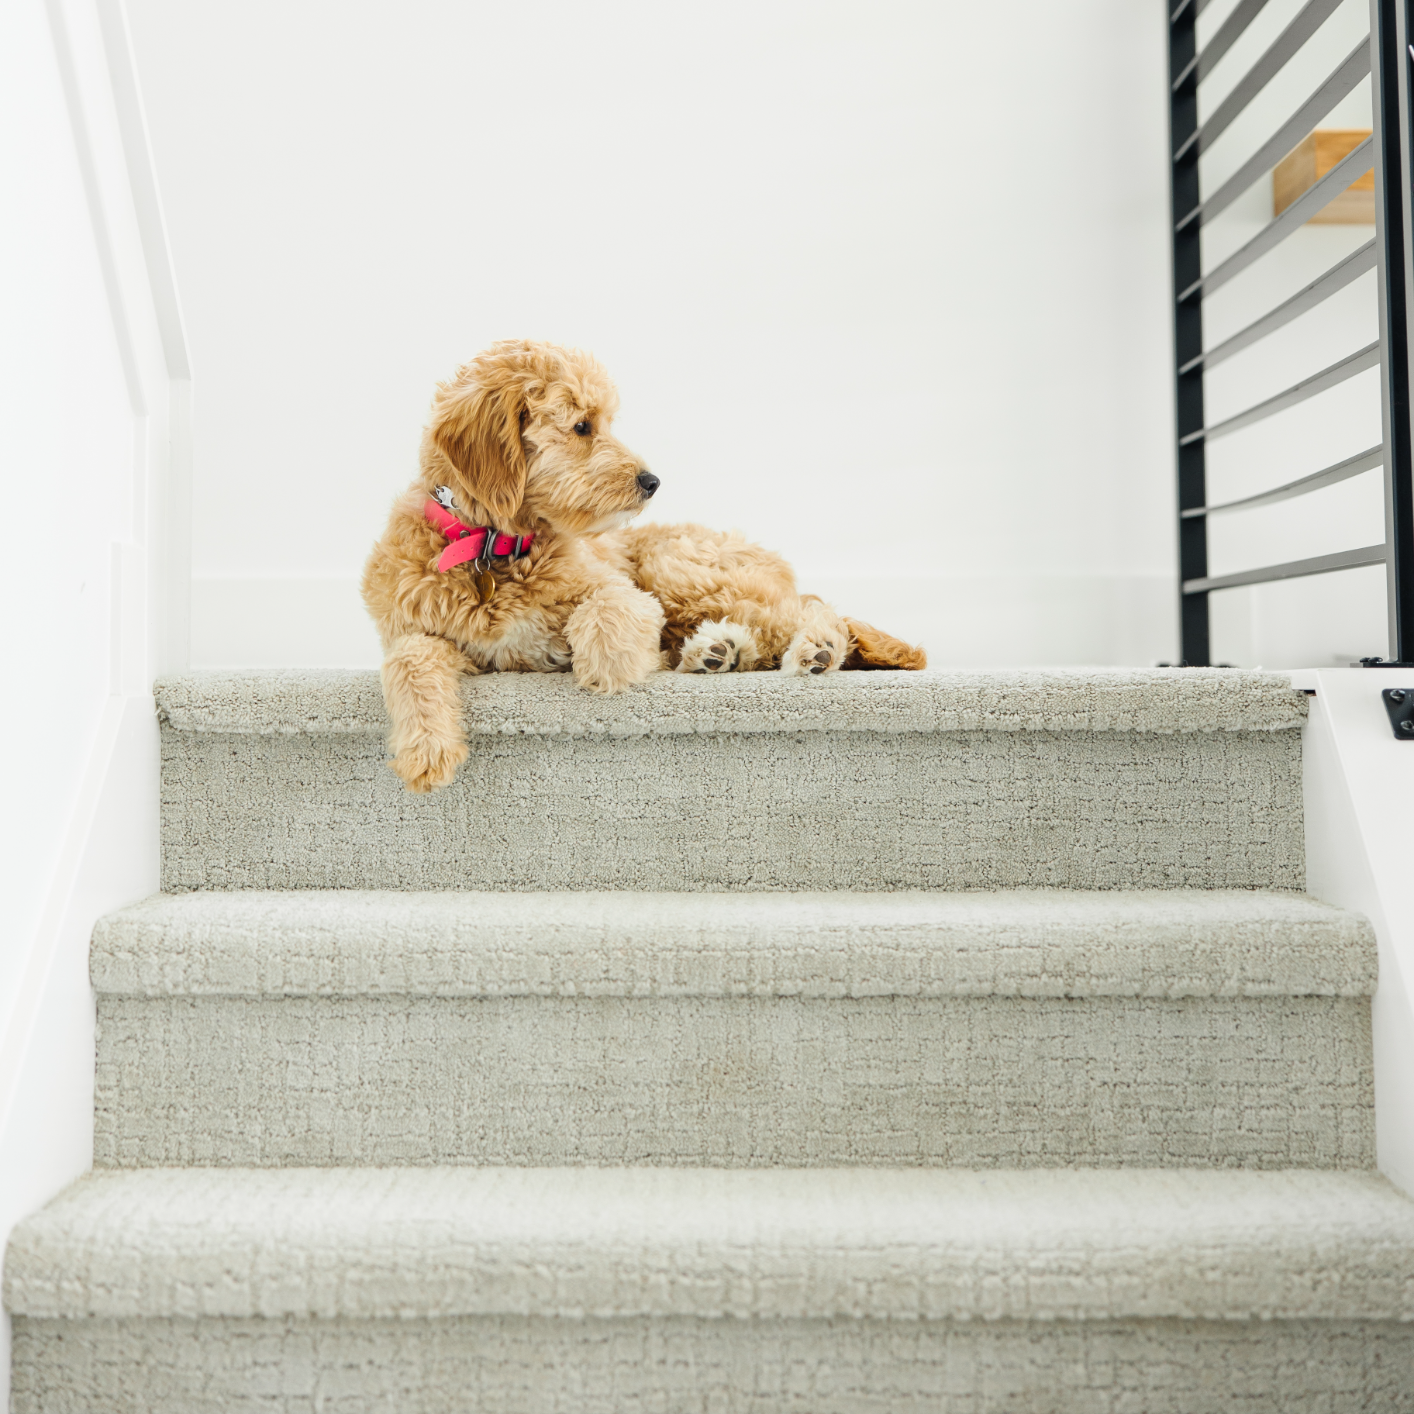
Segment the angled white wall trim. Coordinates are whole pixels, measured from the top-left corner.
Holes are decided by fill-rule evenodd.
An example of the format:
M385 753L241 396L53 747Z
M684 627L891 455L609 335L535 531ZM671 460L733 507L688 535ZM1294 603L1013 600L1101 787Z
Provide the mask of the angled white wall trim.
M73 481L102 508L90 543L65 566L73 581L48 585L70 595L64 627L21 636L20 656L50 699L12 704L21 728L31 727L47 705L68 725L45 771L24 778L43 826L32 830L25 872L11 883L18 926L5 940L4 993L0 1000L0 1251L13 1223L81 1173L92 1162L94 1009L87 971L88 942L97 915L156 890L158 879L159 749L149 683L162 670L186 666L189 614L190 368L121 0L17 0L5 9L3 44L14 109L26 127L3 140L28 199L15 208L35 223L26 233L34 297L20 302L5 338L21 356L10 360L11 394L40 411L15 421L13 450L41 463L51 441L55 402L87 377L93 432ZM0 1408L8 1407L8 1325L0 1321ZM64 467L44 466L51 494L65 495ZM23 801L13 811L24 828Z
M108 776L125 711L124 699L111 696L106 705L84 770L79 798L71 815L47 890L38 928L31 939L18 984L0 1013L0 1135L4 1134L25 1053L34 1030L44 985L50 972L60 928L68 908L101 793Z
M147 422L135 454L134 517L147 522L132 529L147 548L150 567L149 646L161 666L185 667L189 649L191 454L191 370L165 224L161 209L122 0L44 0L111 317L134 417Z
M19 982L0 1021L0 1136L6 1136L25 1064L65 930L77 926L85 958L91 922L82 906L95 891L104 896L93 915L157 890L158 740L153 699L145 693L138 697L109 697L83 773L80 795L71 815L48 886L38 929L32 937ZM134 813L130 806L146 795L147 809Z

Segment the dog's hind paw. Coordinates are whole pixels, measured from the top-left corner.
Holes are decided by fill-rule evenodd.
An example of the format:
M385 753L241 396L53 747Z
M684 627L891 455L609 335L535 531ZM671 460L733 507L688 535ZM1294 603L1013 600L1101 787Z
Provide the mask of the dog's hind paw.
M796 632L782 657L780 671L785 674L796 676L816 675L838 669L843 663L849 651L850 641L848 632L841 627L813 627Z
M391 768L402 780L409 791L415 793L427 793L449 783L469 754L465 741L441 742L431 738L423 738L400 749L390 764Z
M684 644L676 671L686 673L722 673L751 670L758 660L759 654L755 634L750 628L728 621L704 621L697 630Z

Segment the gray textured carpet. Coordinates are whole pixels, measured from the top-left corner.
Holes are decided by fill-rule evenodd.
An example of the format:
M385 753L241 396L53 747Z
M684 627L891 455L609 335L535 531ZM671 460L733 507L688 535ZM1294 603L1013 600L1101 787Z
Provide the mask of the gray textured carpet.
M881 1322L863 1319L730 1321L684 1317L561 1321L516 1317L320 1321L290 1319L16 1320L13 1414L521 1414L1235 1414L1410 1414L1414 1409L1414 1325L1396 1322L1292 1321Z
M754 890L1045 887L1102 888L1300 888L1304 881L1299 733L1285 730L1171 734L1127 732L815 732L633 737L482 736L454 783L431 796L409 796L386 765L381 739L367 735L271 736L163 731L163 888L254 888Z
M99 997L95 1156L100 1165L502 1164L965 1165L994 1167L1140 1165L1365 1167L1374 1159L1369 1009L1377 956L1364 920L1296 894L1226 891L831 894L393 894L332 892L163 895L104 919L95 936L91 969Z
M1016 996L1049 997L1368 996L1375 990L1377 957L1373 932L1365 919L1298 894L1264 891L1022 891L752 894L261 891L159 895L100 920L93 939L90 974L100 994L159 997L344 995L487 996Z
M659 1316L807 1319L848 1316L890 1320L1321 1319L1414 1320L1414 1205L1376 1174L1129 1171L975 1173L961 1170L440 1169L150 1170L92 1173L15 1231L5 1263L5 1301L16 1314L40 1318L235 1317L397 1318L532 1314L561 1318Z
M1375 1159L1369 1000L1324 997L1027 999L1009 998L376 998L100 999L94 1161L104 1165L573 1164L1104 1166L1368 1167Z
M1095 670L846 673L811 679L764 673L714 678L662 673L621 695L605 697L584 692L565 674L492 674L464 680L466 730L477 734L627 736L717 733L1012 731L1016 730L1172 732L1282 730L1302 726L1307 704L1284 675L1219 669ZM164 723L176 730L230 734L383 735L387 725L377 672L285 670L189 673L161 679L156 686L157 707Z
M453 785L429 797L409 797L385 765L383 706L372 673L189 674L158 684L164 755L164 888L811 889L1058 887L1301 887L1299 735L1306 700L1281 676L1219 671L1182 672L844 674L820 681L756 674L709 681L665 673L620 698L595 698L561 675L493 674L465 682L466 718L475 749Z
M161 683L164 896L120 911L98 926L91 961L99 1008L95 1171L15 1230L4 1264L18 1414L769 1414L1414 1413L1414 1204L1374 1173L1370 1000L1377 964L1369 925L1302 895L1301 697L1276 675L1191 671L658 678L619 699L594 698L559 676L493 675L464 684L471 757L449 790L411 798L385 765L382 697L371 673L195 673Z

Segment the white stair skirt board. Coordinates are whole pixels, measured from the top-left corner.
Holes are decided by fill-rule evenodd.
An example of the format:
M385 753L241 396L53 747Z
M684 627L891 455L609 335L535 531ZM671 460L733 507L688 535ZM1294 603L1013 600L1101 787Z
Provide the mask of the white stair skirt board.
M910 642L922 642L934 667L1080 664L1145 665L1176 658L1172 575L800 576L801 589L824 597L846 615L872 623ZM192 582L192 665L202 668L376 668L381 656L377 633L361 601L357 575L342 576L196 577Z
M1301 734L1309 703L1284 677L1235 671L1106 671L658 678L618 699L591 698L565 676L489 675L464 685L471 759L446 791L410 798L387 768L382 700L374 672L191 673L161 682L164 894L109 915L94 931L90 969L98 1001L94 1171L18 1228L5 1257L17 1414L707 1414L1291 1414L1414 1413L1414 1202L1374 1171L1372 1001L1378 1001L1376 935L1362 915L1305 896Z
M736 1164L1197 1165L1369 1167L1374 1149L1368 1001L1375 984L1373 933L1362 919L1293 894L1229 891L1037 892L952 894L554 894L200 893L159 897L108 918L95 935L91 971L99 996L95 1158L99 1164L668 1163Z
M715 680L666 673L617 698L585 694L568 675L497 674L468 679L463 693L474 752L451 786L426 797L409 796L387 766L380 690L375 674L191 674L158 684L164 755L164 888L752 889L757 890L1026 887L1302 887L1300 736L1306 701L1283 677L1225 671L1117 671L1025 674L841 673L807 681L760 673Z

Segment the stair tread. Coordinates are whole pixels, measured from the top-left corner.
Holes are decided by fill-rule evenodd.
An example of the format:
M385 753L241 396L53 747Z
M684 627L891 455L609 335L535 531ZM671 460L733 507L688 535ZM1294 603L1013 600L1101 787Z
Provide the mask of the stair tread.
M371 1169L95 1171L15 1230L4 1265L8 1310L35 1318L208 1317L437 1317L454 1315L823 1317L1033 1319L1414 1319L1414 1203L1375 1172L1001 1171L404 1168Z
M1298 893L1232 890L915 892L758 894L692 893L497 893L323 890L204 892L154 897L106 916L95 929L90 971L98 993L115 995L744 996L1195 996L1370 995L1377 979L1375 936L1365 919Z
M463 685L465 725L474 734L633 736L714 733L1018 731L1210 732L1297 729L1304 723L1308 705L1286 675L1228 669L1079 670L844 673L804 679L763 672L722 677L661 673L623 694L607 697L585 692L566 674L497 673L468 678ZM194 671L160 679L155 688L160 718L174 730L244 734L382 734L388 729L378 673L371 670Z

